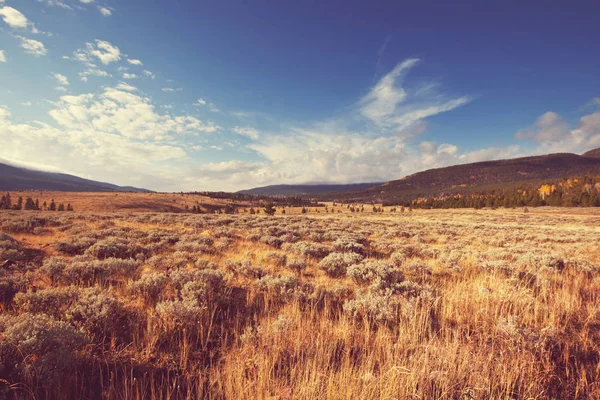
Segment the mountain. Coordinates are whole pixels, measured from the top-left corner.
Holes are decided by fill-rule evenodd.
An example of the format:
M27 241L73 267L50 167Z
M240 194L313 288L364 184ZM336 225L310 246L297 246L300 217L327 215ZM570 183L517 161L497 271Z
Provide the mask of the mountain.
M381 185L381 182L377 183L338 184L325 184L303 185L274 185L239 191L238 193L263 196L272 196L276 197L287 196L313 196L336 192L358 191Z
M318 196L322 200L368 202L382 202L390 204L396 204L414 200L421 197L431 197L473 193L477 191L492 190L518 184L543 182L544 180L561 179L589 174L600 175L600 148L580 155L568 153L561 153L503 160L489 161L447 167L428 170L414 174L398 180L394 180L368 189L334 193Z
M85 192L150 192L149 190L132 187L124 187L102 182L85 179L71 175L59 173L52 173L12 166L7 164L0 163L0 191L13 191L36 190Z

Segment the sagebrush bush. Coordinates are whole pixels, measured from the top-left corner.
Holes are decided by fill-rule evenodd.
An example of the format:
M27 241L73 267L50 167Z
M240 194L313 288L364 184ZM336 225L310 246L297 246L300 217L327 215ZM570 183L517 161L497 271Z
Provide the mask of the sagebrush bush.
M364 258L360 255L355 253L331 253L320 261L317 266L324 271L330 276L335 277L344 276L348 267L361 261Z
M87 237L79 237L75 238L72 238L68 241L61 241L56 243L54 247L58 251L65 254L70 255L82 255L89 248L97 242L97 238Z
M97 288L83 289L78 293L77 300L71 304L67 312L68 320L94 338L101 340L109 335L113 335L119 339L127 335L128 331L127 313L122 302L106 292L104 292Z
M374 260L364 260L363 262L349 266L347 269L347 275L353 279L357 283L363 285L372 283L377 280L381 281L380 285L392 285L403 280L403 274L397 269L386 262Z
M134 294L141 296L146 302L156 302L159 296L166 286L168 282L168 278L166 274L157 272L143 275L139 280L131 282L128 286L129 290Z
M307 263L305 259L299 258L294 258L290 259L287 259L285 267L297 273L301 273L306 269L307 265Z
M77 354L82 348L85 343L84 336L67 323L55 320L48 315L25 313L17 316L0 315L0 330L2 337L0 344L0 363L3 367L2 375L7 377L12 381L24 381L39 385L43 388L50 389L62 379L67 378L77 369Z
M146 250L134 241L120 237L114 237L110 236L97 242L88 248L84 253L100 260L108 258L119 258L123 259L136 258L140 256L144 256L147 252Z
M51 288L34 291L22 292L17 294L14 299L15 307L22 312L37 313L46 313L57 318L61 318L70 305L77 299L78 293L78 289L74 287L66 287L64 288Z

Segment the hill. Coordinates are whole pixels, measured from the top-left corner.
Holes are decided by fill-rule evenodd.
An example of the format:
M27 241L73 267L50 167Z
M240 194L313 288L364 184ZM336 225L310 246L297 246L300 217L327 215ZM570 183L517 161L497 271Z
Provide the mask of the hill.
M313 196L339 192L358 191L381 185L381 182L377 183L338 184L290 185L273 185L245 190L239 191L237 193L261 196L273 196L277 197L284 196Z
M0 191L14 191L37 190L78 192L150 192L149 190L126 186L125 187L103 182L94 181L67 174L57 173L53 173L17 167L6 164L0 163Z
M546 180L564 179L588 174L600 175L600 148L581 155L566 153L561 153L459 165L428 170L364 190L334 193L318 196L322 200L387 203L385 204L399 204L411 201L418 198L439 197L461 194L466 194L486 190L490 190L527 183L542 183Z

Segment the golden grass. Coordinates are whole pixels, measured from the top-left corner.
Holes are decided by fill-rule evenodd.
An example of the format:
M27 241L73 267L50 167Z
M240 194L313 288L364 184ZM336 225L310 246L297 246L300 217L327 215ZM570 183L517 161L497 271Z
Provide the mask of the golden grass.
M19 240L24 247L42 250L47 258L73 259L52 247L57 241L74 240L85 233L72 234L69 227L86 227L89 234L112 229L133 238L132 232L167 232L183 240L231 235L231 243L225 248L204 253L185 253L176 244L160 247L141 260L137 269L96 284L103 293L120 301L133 321L123 338L109 328L102 340L83 329L91 343L79 354L79 369L70 377L61 378L61 389L43 387L34 379L17 382L1 375L16 387L8 393L18 398L29 398L28 389L38 396L58 399L80 397L127 399L200 398L251 399L524 399L600 398L600 229L600 211L591 209L532 209L526 214L521 210L416 210L411 213L345 213L301 215L298 208L280 216L205 216L201 215L11 212L0 214L0 224L33 216L65 219L40 234L7 233ZM357 235L367 239L368 259L390 261L390 253L411 245L424 253L407 257L400 268L406 281L419 288L416 295L392 294L400 303L391 322L353 317L342 309L344 302L373 290L352 281L349 277L331 278L319 268L318 259L308 257L307 269L299 275L271 262L270 253L300 256L248 238L251 233L267 234L269 228L298 232L301 241L313 242L309 235L318 231L335 232L321 243L331 245L338 236ZM197 259L212 261L225 278L220 300L204 302L197 321L190 325L160 313L155 304L180 298L171 281L174 270L198 271ZM300 285L289 297L276 290L260 290L257 278L229 266L228 262L249 262L261 268L261 276L297 276L302 283L313 285L313 295L300 295ZM153 273L165 273L171 280L155 300L145 301L130 292L129 283ZM21 292L69 286L65 283L53 282L38 269L25 267L5 272L5 276L28 276L28 282ZM341 285L349 291L348 295L315 296ZM13 303L7 303L4 315L20 315L24 312ZM96 203L82 194L77 210ZM543 260L549 255L564 261L564 268ZM182 267L176 267L177 255L189 257ZM422 269L407 269L411 262L426 266ZM167 264L154 262L151 256L162 258Z

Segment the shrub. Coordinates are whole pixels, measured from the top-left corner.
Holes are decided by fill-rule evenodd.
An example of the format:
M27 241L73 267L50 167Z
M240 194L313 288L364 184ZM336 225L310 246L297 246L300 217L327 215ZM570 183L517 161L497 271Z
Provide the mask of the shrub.
M288 275L280 277L268 275L256 281L256 285L257 289L267 292L275 296L278 300L287 301L297 295L297 288L299 287L300 283L295 276Z
M3 339L0 345L0 360L4 368L2 376L8 376L13 380L24 380L31 378L42 387L49 389L61 379L67 377L75 371L77 353L85 343L83 336L70 325L64 322L58 321L47 315L26 313L18 316L0 315L0 329Z
M275 236L263 236L260 238L260 242L261 242L275 248L280 248L283 243L283 240Z
M165 301L161 302L156 305L156 312L163 321L188 328L197 328L200 323L200 319L204 309L195 302L177 300L173 301Z
M422 261L418 259L414 259L402 265L402 270L407 273L412 274L426 275L430 275L434 272L431 267Z
M329 276L335 277L344 276L348 267L352 265L361 261L363 257L361 255L354 253L332 253L320 261L318 265L320 269L324 270Z
M396 324L400 322L401 317L400 312L401 298L387 294L383 294L376 292L369 291L367 292L358 294L354 299L345 301L343 305L343 309L345 313L356 319L360 319L383 324Z
M124 336L128 330L126 312L122 302L96 288L92 288L80 291L77 301L72 304L68 311L69 320L73 322L76 326L84 330L97 339L104 339L111 331L118 337Z
M65 311L77 297L77 289L72 287L65 288L52 288L36 291L38 292L26 292L18 293L14 299L15 305L21 312L38 313L45 313L53 316L59 318L63 315Z
M396 251L391 254L390 259L391 263L397 267L399 267L405 262L406 258L406 257L402 251Z
M339 252L352 252L365 255L365 247L363 244L350 240L346 238L339 238L332 243L335 250Z
M119 276L129 276L137 270L139 263L134 260L127 260L115 258L108 258L101 260L88 260L76 261L66 265L60 273L59 281L60 280L70 283L91 284L104 282L110 279L115 279Z
M0 302L6 306L10 304L17 293L25 287L25 283L24 279L11 276L0 277Z
M287 268L297 273L301 273L306 269L307 265L307 263L305 259L298 258L295 258L287 260L286 265Z
M151 273L142 276L140 279L129 284L129 290L133 293L139 295L147 302L156 302L160 294L166 286L168 279L164 273Z
M62 253L69 255L82 255L86 250L97 242L97 239L89 237L81 237L79 238L71 238L71 240L58 242L54 246L56 250Z
M94 244L85 251L85 255L89 255L101 260L108 258L119 258L124 259L131 258L135 258L140 255L144 255L147 251L134 242L127 239L116 237L109 237L99 241Z
M299 253L305 256L317 259L321 259L325 257L333 251L333 247L317 243L312 243L304 241L294 243L287 243L282 246L283 249Z
M265 260L271 263L277 267L282 267L286 266L287 256L285 253L279 252L270 252L265 256Z
M359 264L352 265L347 269L347 273L357 284L368 284L379 280L379 286L389 286L402 281L403 277L402 273L387 263L380 261L366 260Z

